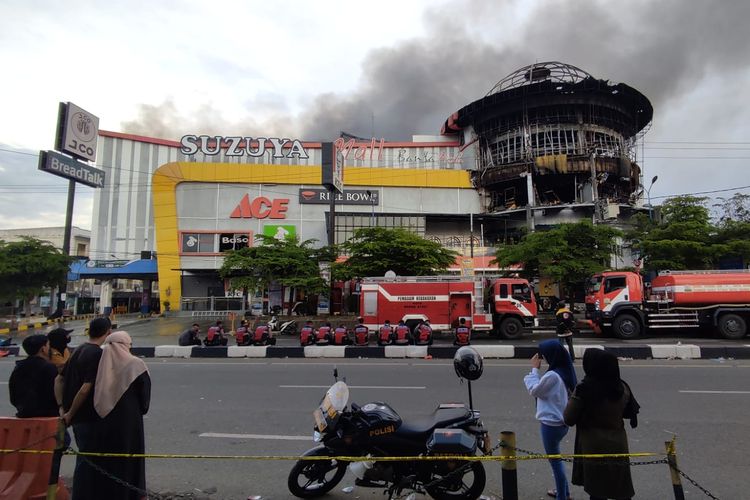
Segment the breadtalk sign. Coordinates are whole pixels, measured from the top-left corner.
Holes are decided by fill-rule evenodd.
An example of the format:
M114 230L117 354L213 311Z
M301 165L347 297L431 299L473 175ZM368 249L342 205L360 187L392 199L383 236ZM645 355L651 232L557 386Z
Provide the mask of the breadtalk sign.
M250 200L249 195L246 194L230 214L230 218L285 219L288 206L289 199L272 199L262 196Z
M105 179L105 172L89 165L53 151L40 151L38 170L44 171L50 173L96 188L103 188Z

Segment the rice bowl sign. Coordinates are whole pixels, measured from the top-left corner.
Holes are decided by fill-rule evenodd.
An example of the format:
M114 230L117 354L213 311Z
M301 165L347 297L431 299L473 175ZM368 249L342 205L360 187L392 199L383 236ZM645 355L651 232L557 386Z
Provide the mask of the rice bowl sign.
M343 205L379 205L379 192L374 190L348 190L346 189L341 192L336 193L336 204ZM299 191L299 204L330 204L330 191L318 188L301 188Z

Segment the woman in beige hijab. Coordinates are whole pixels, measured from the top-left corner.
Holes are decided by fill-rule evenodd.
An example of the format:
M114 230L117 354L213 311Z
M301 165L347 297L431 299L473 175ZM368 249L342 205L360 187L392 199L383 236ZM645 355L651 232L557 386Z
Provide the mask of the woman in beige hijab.
M147 367L143 361L130 353L132 339L124 330L110 334L104 343L94 388L94 408L103 420L104 427L100 450L113 453L141 454L145 452L143 416L149 410L151 383ZM101 463L108 472L122 480L143 490L145 489L145 460L130 458L109 458ZM102 475L100 488L101 498L138 500L142 497L135 492Z

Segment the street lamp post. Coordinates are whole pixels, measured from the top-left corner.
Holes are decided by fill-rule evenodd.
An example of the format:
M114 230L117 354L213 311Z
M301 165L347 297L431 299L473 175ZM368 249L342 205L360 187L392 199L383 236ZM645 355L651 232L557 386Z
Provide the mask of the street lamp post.
M653 185L658 179L658 175L655 175L652 179L650 184L647 190L646 189L648 199L649 211L649 220L652 221L653 219L653 208L651 203L650 194L650 190L653 186Z

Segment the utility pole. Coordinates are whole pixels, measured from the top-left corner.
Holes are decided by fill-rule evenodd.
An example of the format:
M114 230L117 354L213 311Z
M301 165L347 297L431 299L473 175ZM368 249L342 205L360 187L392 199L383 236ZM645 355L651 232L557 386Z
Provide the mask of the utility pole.
M473 213L470 213L470 256L473 260L474 254L474 249L473 234L474 236L473 227Z
M651 202L650 194L650 190L653 186L653 185L658 179L658 175L655 175L652 179L648 189L646 190L647 194L649 209L649 220L653 222L653 208Z
M339 156L335 143L331 142L323 142L321 145L321 184L328 188L330 198L329 200L328 243L333 253L331 260L335 262L336 257L335 252L335 233L336 229L335 218L335 203L337 194L343 191L343 157ZM332 304L334 292L334 281L330 278L329 303L329 313L333 312L332 309Z

